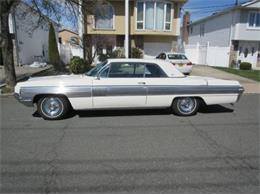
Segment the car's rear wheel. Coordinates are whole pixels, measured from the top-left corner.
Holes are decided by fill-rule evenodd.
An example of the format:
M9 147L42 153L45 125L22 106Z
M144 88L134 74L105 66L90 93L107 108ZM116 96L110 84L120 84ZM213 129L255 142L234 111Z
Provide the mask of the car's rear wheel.
M37 108L38 112L44 119L49 120L56 120L64 118L68 112L69 108L69 104L68 100L64 97L54 96L47 96L40 98L38 102L37 103Z
M181 116L191 116L196 114L199 108L199 100L193 97L179 97L181 98L176 98L173 102L172 107L174 114Z

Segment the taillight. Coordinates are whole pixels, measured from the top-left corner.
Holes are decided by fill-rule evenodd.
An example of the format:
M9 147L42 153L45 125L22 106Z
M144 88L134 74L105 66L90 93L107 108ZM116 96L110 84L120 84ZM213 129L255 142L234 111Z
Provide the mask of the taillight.
M187 63L188 66L192 66L193 65L192 62Z

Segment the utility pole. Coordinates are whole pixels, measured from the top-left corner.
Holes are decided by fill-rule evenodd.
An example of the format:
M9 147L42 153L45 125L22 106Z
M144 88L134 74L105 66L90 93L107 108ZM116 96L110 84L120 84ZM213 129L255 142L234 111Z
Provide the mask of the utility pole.
M125 57L128 58L129 58L129 0L125 0Z
M236 1L235 5L238 6L239 4L239 0L236 0Z

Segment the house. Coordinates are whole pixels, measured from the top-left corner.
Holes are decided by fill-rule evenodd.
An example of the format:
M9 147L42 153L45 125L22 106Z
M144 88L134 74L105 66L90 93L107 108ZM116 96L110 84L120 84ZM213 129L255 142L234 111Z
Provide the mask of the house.
M242 62L248 62L252 64L253 68L260 68L260 0L254 0L249 2L238 5L194 22L189 22L188 29L189 30L188 37L183 38L187 45L185 45L185 50L191 57L195 63L204 64L215 66L223 66L228 67L232 65L236 65ZM185 15L185 20L188 20ZM185 33L185 26L184 31Z
M59 36L59 43L62 44L66 45L67 44L72 44L74 43L79 44L79 37L78 33L68 29L63 28L65 29L60 30L58 34Z
M83 58L83 51L81 43L81 40L77 32L70 30L63 28L65 29L60 30L59 33L59 47L60 57L62 61L66 64L68 64L72 58L73 56L77 56Z
M85 47L91 48L92 52L97 51L98 54L105 53L109 53L118 48L124 48L129 50L130 48L137 47L143 51L146 57L154 57L163 51L173 51L177 45L177 39L180 34L180 15L182 6L188 0L131 0L127 1L123 0L106 0L108 1L97 4L94 8L94 13L89 13L84 15L83 35ZM125 15L129 15L129 19L125 19Z
M10 33L13 35L14 55L14 61L15 65L19 65L30 64L36 61L44 62L48 62L48 45L49 23L51 22L53 23L57 36L58 32L59 25L45 16L45 20L43 20L39 23L39 17L35 11L28 5L22 1L21 1L10 15L9 18Z

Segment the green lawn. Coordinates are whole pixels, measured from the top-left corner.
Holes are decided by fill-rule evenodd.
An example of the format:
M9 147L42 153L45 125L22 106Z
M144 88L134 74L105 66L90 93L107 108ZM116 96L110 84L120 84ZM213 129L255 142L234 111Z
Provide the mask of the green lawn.
M216 69L224 71L230 73L234 74L247 78L257 81L260 81L260 70L241 70L229 68L217 67L215 67Z

